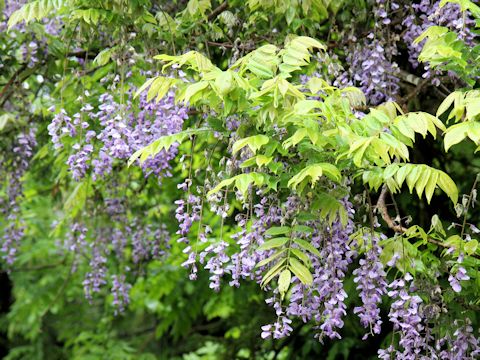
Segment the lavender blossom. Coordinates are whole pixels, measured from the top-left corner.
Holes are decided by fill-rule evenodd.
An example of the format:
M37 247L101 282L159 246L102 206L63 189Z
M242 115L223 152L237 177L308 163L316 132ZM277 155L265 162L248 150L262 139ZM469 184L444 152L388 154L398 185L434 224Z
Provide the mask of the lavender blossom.
M355 275L354 281L358 284L356 289L360 290L360 297L362 301L362 306L355 307L354 312L359 315L361 324L365 327L370 329L370 334L380 334L382 321L380 315L379 305L382 301L382 297L387 291L387 287L386 274L383 265L380 260L380 255L382 250L378 243L380 241L375 237L370 237L371 243L365 245L369 246L364 259L360 259L358 268L353 271L353 275ZM364 335L364 339L368 338L369 333ZM364 237L366 241L369 237Z
M14 262L16 256L17 250L24 235L24 223L21 217L20 201L23 195L23 183L22 179L24 175L29 168L34 149L37 145L35 137L35 129L31 127L28 131L19 133L15 139L7 145L10 148L6 151L0 151L0 161L3 165L0 169L0 179L5 180L6 187L5 191L6 195L5 199L0 198L0 212L8 223L3 229L3 233L0 238L1 251L6 262L10 265Z
M107 269L106 268L106 264L107 260L105 256L97 245L93 244L92 249L90 263L90 270L85 276L83 283L85 295L88 300L92 300L93 293L100 292L101 287L107 283L106 278Z
M469 280L470 278L467 274L465 268L462 266L458 266L456 270L455 274L450 274L448 278L448 280L453 290L458 293L461 292L462 288L460 282L461 281Z
M336 81L335 85L340 87L356 85L363 91L367 99L374 105L378 104L384 101L394 100L394 96L399 92L398 66L395 62L391 62L386 55L387 51L395 55L396 50L392 45L375 38L373 33L365 38L363 42L358 44L348 53L346 61L350 66L348 72L343 73Z
M425 327L420 309L423 300L417 295L412 294L413 287L410 283L413 278L408 272L403 278L395 280L389 285L390 290L388 296L394 299L389 314L389 319L393 324L394 329L400 336L399 344L401 348L396 350L395 355L395 359L417 359L423 354L431 350L424 334ZM386 354L390 352L386 350L379 350L379 354L383 358L387 359Z
M119 314L124 312L130 301L129 294L130 288L131 290L131 285L126 282L124 275L112 275L112 286L111 290L113 297L112 305L114 306L115 310L115 315Z

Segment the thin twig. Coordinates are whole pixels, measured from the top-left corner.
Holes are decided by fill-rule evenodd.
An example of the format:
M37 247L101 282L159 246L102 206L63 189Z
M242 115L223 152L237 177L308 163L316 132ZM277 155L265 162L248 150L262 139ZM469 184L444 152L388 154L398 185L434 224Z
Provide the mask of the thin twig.
M384 186L381 192L377 202L376 206L380 213L383 219L389 228L393 230L397 233L402 234L406 232L409 229L395 223L388 213L388 211L385 202L385 198L388 191L388 187ZM432 244L436 245L443 248L448 249L452 247L449 245L434 239L430 237L427 237L427 241ZM480 256L476 254L471 254L470 256L475 258L480 259Z
M424 79L414 88L412 92L401 98L400 98L398 102L401 104L407 104L410 100L418 95L427 84L429 84L430 80L431 79L427 78L425 79Z
M473 194L476 189L476 187L480 177L480 174L477 174L477 175L471 189L466 206L463 220L460 237L463 239L466 223L468 213L468 209L470 208L472 202Z
M209 22L215 18L222 12L228 8L228 4L227 1L225 1L221 4L210 13L207 18Z
M388 213L387 207L385 203L385 199L388 191L388 187L384 186L383 187L377 202L377 209L379 210L383 220L384 220L389 228L393 230L397 233L404 233L408 230L407 229L401 225L395 223Z
M222 42L224 43L210 41L206 41L206 44L210 46L231 49L236 48L247 51L254 50L256 46L252 43L235 45L230 42Z
M7 93L9 89L14 83L17 78L27 67L27 65L23 65L14 73L10 79L2 89L0 92L0 99L5 98L0 102L0 106L3 106L6 101L8 98Z

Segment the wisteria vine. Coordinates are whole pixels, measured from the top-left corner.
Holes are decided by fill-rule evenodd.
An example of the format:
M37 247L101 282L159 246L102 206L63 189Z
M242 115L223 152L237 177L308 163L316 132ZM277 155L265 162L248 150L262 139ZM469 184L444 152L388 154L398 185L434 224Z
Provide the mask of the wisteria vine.
M453 71L445 74L417 61L424 43L413 41L432 25L440 25L456 32L467 45L475 46L474 16L457 3L423 0L413 2L376 0L365 26L345 26L342 45L304 46L309 51L316 47L318 54L300 59L288 58L287 45L273 67L233 63L233 75L223 68L211 73L225 77L196 81L207 73L211 61L193 52L196 64L186 58L167 72L158 69L133 47L126 47L126 36L106 50L112 51L103 66L100 49L91 68L86 66L92 54L82 50L82 38L73 41L73 48L86 57L65 55L54 75L71 67L93 75L95 86L78 80L74 104L65 104L64 93L66 85L61 80L49 89L39 88L42 100L50 105L50 114L40 114L32 103L32 116L5 129L10 135L0 142L0 213L1 217L0 248L4 262L11 268L28 232L22 214L23 184L30 168L35 165L38 132L47 132L50 142L43 147L54 154L53 164L63 166L54 182L68 187L62 220L52 224L59 256L72 259L71 272L82 271L84 297L92 304L95 296L109 294L115 317L127 311L137 276L145 272L150 261L164 261L178 243L182 253L172 262L183 268L192 282L207 276L210 289L215 292L254 281L264 292L265 303L273 308L271 321L258 328L260 338L273 341L290 336L299 323L307 324L321 343L344 337L345 320L351 313L357 316L365 340L393 328L377 355L382 359L474 359L480 356L480 338L466 313L476 304L461 304L461 311L448 304L448 299L470 290L476 249L466 227L467 211L475 206L476 186L461 210L465 217L460 235L446 244L439 241L433 221L429 232L404 227L392 193L397 218L393 219L378 205L372 205L368 189L356 195L359 170L384 168L394 156L396 165L401 156L389 150L375 162L363 156L369 149L380 150L374 138L364 146L361 133L350 149L334 160L330 136L341 138L351 124L368 133L357 120L365 117L369 106L398 102L393 112L408 111L406 100L422 91L418 84L440 86L442 76L458 81ZM33 71L51 56L49 43L62 32L62 19L40 21L42 31L31 31L26 23L16 24L10 31L23 39L16 55L23 71ZM415 141L415 133L427 134L427 130L410 131L399 126L400 136L379 121L375 136L387 138L395 151L401 152ZM8 0L3 8L0 31L8 30L8 18L26 2ZM367 101L360 105L349 102L347 90L358 86ZM417 86L411 94L405 93L405 74L404 67L416 74L413 83ZM312 66L298 77L287 61L311 62ZM356 164L337 175L328 167L338 160ZM212 88L216 94L197 107L192 106L202 90ZM315 185L320 177L324 197L321 209L315 201ZM279 119L274 115L296 101L295 95L304 101ZM262 81L261 89L239 105L235 101ZM221 50L234 49L235 60L247 47L237 41ZM167 211L156 206L157 195L173 200ZM23 111L5 96L5 109L15 115ZM138 92L142 81L155 78L164 81ZM304 191L306 182L292 181L305 170L312 189ZM135 154L157 144L153 155L139 158ZM429 249L420 264L414 262L419 247ZM310 162L305 138L318 147ZM192 85L178 94L175 81L179 79ZM31 120L35 117L49 118L49 124L43 128ZM265 46L263 55L267 58L277 51ZM240 77L247 73L256 78L251 84ZM374 189L394 178L385 175ZM403 177L412 192L412 175ZM271 83L279 85L272 96L268 91ZM330 125L339 118L345 122L337 128ZM407 240L417 237L424 242L413 245ZM201 139L200 130L212 135L208 140ZM435 326L449 318L449 327ZM239 140L256 138L240 147ZM101 41L110 41L110 34L102 34ZM288 70L269 80L271 73ZM382 217L387 226L381 228L378 217ZM168 144L157 142L162 139L174 139ZM315 172L316 163L327 166ZM178 68L188 63L186 74ZM313 131L323 125L321 136ZM397 142L393 134L408 140ZM389 125L395 121L396 114L387 120ZM297 129L298 122L310 127ZM240 175L251 175L249 183ZM360 148L362 156L351 155ZM429 186L425 181L419 195ZM470 232L479 232L471 223ZM234 108L237 113L224 117Z

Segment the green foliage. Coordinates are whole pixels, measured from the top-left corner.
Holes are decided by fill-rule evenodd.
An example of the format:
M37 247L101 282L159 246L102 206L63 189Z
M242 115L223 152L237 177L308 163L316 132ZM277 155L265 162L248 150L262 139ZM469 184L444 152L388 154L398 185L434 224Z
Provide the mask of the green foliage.
M426 41L419 56L419 61L428 62L432 68L455 72L464 82L472 87L475 83L475 79L478 75L478 69L474 64L477 62L480 55L478 47L468 47L463 40L454 32L445 27L439 26L430 26L413 42L417 44L426 39ZM471 4L477 8L477 5ZM470 2L466 0L464 3ZM476 14L480 14L477 10Z
M283 305L289 300L295 277L308 289L312 284L315 260L322 261L319 249L314 246L311 221L321 219L326 228L338 220L345 226L354 215L357 228L350 241L361 254L369 249L365 238L383 233L381 261L386 264L397 254L397 264L387 273L390 280L408 271L421 283L431 283L435 273L448 274L433 285L442 288L442 299L452 312L476 319L467 310L480 304L478 267L480 252L474 226L478 221L475 186L469 177L480 165L470 145L480 150L478 71L478 48L469 46L448 28L432 27L416 40L424 44L420 59L434 69L454 71L469 88L450 92L435 112L437 97L416 93L415 103L389 102L370 109L362 91L354 87L337 88L324 78L313 76L305 83L300 76L330 71L328 51L344 59L346 54L337 45L340 38L370 26L371 10L365 1L292 0L286 1L250 0L246 2L197 0L175 2L68 0L34 0L15 12L8 21L10 35L0 33L0 101L10 98L0 113L0 145L14 137L17 131L38 124L40 146L26 180L21 212L26 221L26 232L17 261L8 276L12 284L12 303L0 319L0 330L8 337L9 359L207 359L348 357L354 350L369 358L371 343L361 343L357 319L346 318L342 341L320 345L311 335L311 325L296 326L292 341L260 341L260 327L275 320L256 284L242 283L239 289L224 287L215 295L208 287L208 274L200 270L197 282L190 282L182 264L187 258L175 234L169 244L170 257L143 263L133 263L133 248L127 247L124 258L115 258L115 247L110 243L107 271L118 273L130 268L131 302L124 314L114 315L111 279L90 304L84 299L82 282L91 258L83 253L64 253L55 245L67 239L70 222L81 221L98 230L116 221L100 214L102 201L125 193L128 221L140 221L142 226L164 222L170 235L177 231L174 202L186 194L176 186L187 177L194 183L185 193L203 195L200 212L201 224L194 224L188 239L197 254L220 241L229 241L228 256L237 245L228 239L239 230L231 220L246 208L245 231L250 231L255 211L248 203L259 193L282 201L292 194L300 198L305 208L280 226L264 226L265 241L253 246L252 252L269 255L254 265L263 289L277 290ZM87 102L98 107L98 95L108 92L122 105L129 91L157 102L175 91L177 103L189 104L189 117L181 132L160 137L113 168L111 176L102 181L72 181L66 164L75 142L66 139L64 151L51 149L47 126L51 119L50 105L74 115ZM172 162L171 177L145 179L137 166L174 146L180 156ZM384 188L394 195L400 210L393 222L405 232L392 233L381 219L374 192ZM18 53L18 46L31 38L44 37L47 49L40 63L30 69ZM459 268L453 257L465 254L464 265L471 279L459 295L450 290L446 276ZM228 205L227 217L217 218L203 200L216 196ZM63 26L61 36L47 35L41 20L47 17L61 19ZM469 0L449 0L440 6L452 1L479 18L479 7ZM348 213L342 201L349 195L358 213ZM356 291L350 274L344 284L349 295ZM231 118L242 120L233 134L227 127ZM459 221L445 204L448 196L460 216ZM197 240L209 227L212 231L205 243ZM348 296L348 309L358 306L354 296ZM101 80L119 77L114 88ZM385 344L396 337L382 332ZM25 21L27 34L15 29ZM384 227L372 229L377 216ZM450 324L434 324L442 332ZM362 110L366 115L360 119L354 111ZM239 162L233 171L227 161ZM442 83L441 92L454 86ZM428 300L430 287L421 296ZM7 198L2 187L0 200Z
M339 128L339 132L345 137L350 145L348 152L343 155L345 156L352 157L353 161L356 166L361 167L368 163L373 163L378 166L387 165L391 163L394 158L403 161L409 161L409 152L408 147L412 147L415 140L415 134L419 134L425 137L429 132L435 139L437 132L437 127L445 132L445 127L442 122L435 117L427 113L416 112L414 113L402 114L398 116L394 113L389 114L381 110L373 109L370 113L362 119L353 121L350 126L343 126Z
M257 187L261 187L265 185L274 190L276 186L276 182L272 181L268 175L261 173L252 172L250 173L240 174L230 178L224 180L219 183L216 187L209 191L207 195L211 195L232 184L234 184L234 187L240 191L245 197L249 188L252 184Z
M241 139L235 142L232 147L232 153L234 154L246 146L248 146L253 153L256 154L256 153L262 146L267 144L269 141L269 137L268 137L264 135L256 135L250 137Z
M457 91L452 93L442 102L436 114L439 116L447 112L449 108L453 105L453 107L448 116L449 120L453 118L458 123L451 126L445 131L445 137L444 141L445 151L448 151L452 146L464 141L467 137L477 145L477 149L474 151L478 151L480 147L480 124L477 120L480 113L480 103L478 90L465 91L467 92Z
M378 190L384 182L393 193L397 193L405 182L411 194L415 188L417 196L421 198L424 191L428 203L430 203L436 188L440 188L447 194L455 205L458 200L458 189L454 182L447 174L440 170L435 169L423 164L399 164L395 163L389 165L384 168L377 167L362 173L364 183L365 181L370 187Z
M303 88L295 83L295 72L308 65L311 58L310 52L314 49L324 50L320 43L307 37L294 37L286 41L285 48L280 50L275 45L265 45L241 58L226 71L221 71L200 53L191 52L179 56L159 55L154 58L164 61L163 71L174 65L195 72L199 77L196 82L165 82L160 76L162 87L154 88L152 79L148 80L140 89L145 90L150 86L148 97L160 99L175 83L178 101L185 101L198 108L207 106L225 118L234 113L244 113L254 119L255 127L244 132L257 134L237 140L232 146L233 155L248 148L253 157L242 164L242 168L254 169L224 179L208 192L209 196L231 185L246 198L250 188L274 190L280 193L290 188L301 193L310 182L312 189L325 174L327 179L321 182L320 190L314 196L319 216L333 222L338 215L344 223L346 215L340 210L338 199L329 192L329 181L342 184L341 170L355 171L360 179L372 188L377 189L386 184L392 193L397 193L405 181L411 194L414 188L419 199L424 192L429 204L437 187L442 189L455 204L458 198L458 190L452 179L444 172L426 165L410 164L408 147L413 147L416 133L425 138L429 133L436 139L438 129L446 131L444 124L436 117L424 112L403 113L394 102L372 110L362 120L354 119L350 107L363 102L363 97L358 95L358 91L350 88L339 90L324 83L311 81ZM317 255L318 251L304 240L281 236L268 241L259 247L258 251L276 249L274 254L261 263L261 267L269 265L263 274L262 286L266 285L276 278L280 293L284 296L292 273L307 285L311 283L307 252ZM141 155L141 160L186 137L186 132L162 138L132 156L130 163ZM292 174L280 173L270 166L281 159L288 159L292 148L303 161L293 168L299 169ZM291 136L280 144L272 134L272 126L279 123L284 124ZM321 89L323 101L305 100L305 94L317 95ZM321 117L327 120L321 127L317 120ZM254 171L256 166L259 170L263 168L265 172ZM262 148L265 154L257 154Z
M469 0L441 0L439 6L440 8L444 6L448 3L459 4L462 12L468 11L472 13L476 18L480 17L480 7L473 2Z
M11 28L22 21L29 22L35 20L39 20L44 18L55 12L61 11L65 6L66 1L60 0L34 0L34 1L27 3L14 13L12 15L9 19L8 23L8 27Z
M339 171L334 165L327 163L320 164L322 163L307 166L294 176L288 181L288 186L295 190L300 183L309 178L313 188L315 184L324 173L328 177L333 181L340 182L341 178L341 175Z
M302 37L290 39L282 50L272 45L265 45L241 58L226 71L221 71L203 56L195 52L190 52L180 56L160 55L155 58L166 62L163 71L176 64L194 72L200 77L196 82L176 83L178 101L184 101L198 107L208 106L217 113L223 113L223 117L242 112L254 119L255 128L244 131L250 134L252 130L257 134L238 139L232 146L232 154L247 150L254 156L242 164L242 168L253 168L247 172L229 177L219 182L208 194L210 196L232 184L246 198L251 187L259 189L264 188L281 192L289 188L302 192L309 183L314 187L325 174L327 180L321 182L321 190L314 195L314 206L311 210L331 222L338 216L345 222L346 216L340 209L339 202L327 189L329 181L342 184L341 170L355 171L363 182L376 189L386 184L392 193L397 193L405 181L411 194L414 189L420 199L424 192L429 204L436 188L441 188L455 204L458 198L458 190L452 179L444 172L426 165L410 164L408 147L412 148L417 134L425 137L429 134L436 138L438 129L446 131L444 124L436 117L424 112L403 113L394 102L372 110L361 120L354 119L350 107L365 101L356 90L350 88L339 90L324 83L311 81L303 88L295 83L295 72L308 65L311 58L309 51L324 47L313 39ZM266 286L275 278L282 298L288 291L292 273L307 286L312 280L307 252L319 257L318 251L305 240L293 238L290 230L274 229L269 234L276 236L258 247L257 251L275 250L272 255L258 264L260 268L268 266L263 275L262 285ZM292 174L280 173L270 166L281 159L289 159L292 148L303 161L295 167L297 171ZM290 135L281 145L272 134L272 124L284 123ZM161 98L171 88L164 84L161 90L154 88L150 79L142 86L141 90L150 87L148 98ZM316 95L323 90L323 101L305 100L305 91ZM153 144L134 155L131 160L147 154L155 154ZM159 140L163 144L168 138L168 145L179 139L168 137ZM317 119L320 117L327 119L321 127ZM264 172L251 171L257 167L259 171L265 166ZM161 150L165 145L154 145ZM178 136L184 138L183 132ZM263 149L264 154L257 153Z
M301 17L309 19L316 22L326 19L328 16L328 10L335 12L342 6L343 1L337 2L326 0L301 0L303 1L289 0L285 1L279 0L272 1L264 0L248 0L247 3L251 10L254 11L260 9L267 11L272 11L276 14L280 15L284 17L288 25L298 26L299 21Z
M164 136L156 140L147 146L139 150L132 155L129 160L128 163L129 166L139 158L142 164L148 157L153 157L163 150L167 150L173 145L182 143L187 137L204 133L210 131L210 129L204 128L198 129L191 129L180 132L175 134L169 135Z

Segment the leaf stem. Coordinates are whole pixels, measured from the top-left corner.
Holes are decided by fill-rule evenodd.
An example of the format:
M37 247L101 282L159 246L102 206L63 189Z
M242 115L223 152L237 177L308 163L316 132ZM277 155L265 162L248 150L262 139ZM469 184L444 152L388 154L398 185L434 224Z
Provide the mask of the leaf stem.
M477 184L480 178L480 172L476 177L469 194L468 199L464 213L464 216L462 225L461 234L460 236L463 240L463 237L465 230L468 212L469 209L472 203L473 195L473 194L476 189Z

